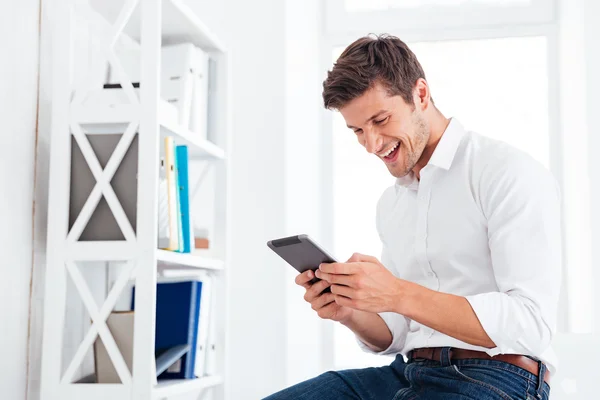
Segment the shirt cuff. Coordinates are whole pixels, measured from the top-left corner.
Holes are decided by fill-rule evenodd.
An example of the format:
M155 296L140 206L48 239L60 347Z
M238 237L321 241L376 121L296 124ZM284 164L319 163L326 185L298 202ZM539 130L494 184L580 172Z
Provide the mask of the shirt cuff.
M407 329L396 329L401 325L400 322L406 323L404 316L391 312L378 313L386 324L392 335L392 341L388 347L388 348L378 352L373 350L368 346L357 336L355 336L359 346L364 352L379 355L390 355L400 353L404 346L406 338ZM404 321L398 321L398 319L402 319Z

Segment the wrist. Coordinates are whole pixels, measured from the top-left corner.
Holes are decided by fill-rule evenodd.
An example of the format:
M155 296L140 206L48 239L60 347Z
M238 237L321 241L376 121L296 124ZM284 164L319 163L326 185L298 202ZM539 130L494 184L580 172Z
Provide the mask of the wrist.
M407 316L413 308L415 293L417 285L411 282L401 279L397 278L395 284L395 288L392 305L392 312Z
M357 310L348 308L350 309L347 310L348 314L343 318L338 320L338 322L347 327L348 327L352 326L356 317L357 311Z

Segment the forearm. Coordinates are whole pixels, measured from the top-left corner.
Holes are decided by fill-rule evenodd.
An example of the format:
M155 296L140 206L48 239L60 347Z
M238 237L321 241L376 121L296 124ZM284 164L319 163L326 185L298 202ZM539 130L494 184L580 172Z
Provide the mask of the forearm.
M388 348L392 341L392 335L387 325L384 321L378 314L357 310L353 310L351 317L345 321L339 321L345 326L352 330L357 337L372 350L376 352L382 351Z
M467 343L488 348L495 348L495 344L486 333L467 299L463 297L434 291L414 283L406 281L399 281L403 288L401 289L402 297L397 301L398 307L396 312L433 329Z

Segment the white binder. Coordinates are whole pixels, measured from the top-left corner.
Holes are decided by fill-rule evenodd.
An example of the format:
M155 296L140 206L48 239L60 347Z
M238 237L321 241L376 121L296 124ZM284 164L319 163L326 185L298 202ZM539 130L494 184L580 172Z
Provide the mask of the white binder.
M193 87L193 69L195 48L193 44L189 43L165 46L161 49L161 60L162 64L161 79L161 97L168 102L174 105L178 111L179 123L185 127L189 127Z
M190 117L190 129L197 138L207 139L208 123L208 112L209 62L209 54L198 48L194 48L194 54L193 77L193 92Z
M196 352L195 371L196 377L201 377L206 374L207 348L209 344L208 340L210 323L212 317L211 313L212 301L212 278L208 276L201 279L202 283L200 306L200 316L198 320L198 334Z

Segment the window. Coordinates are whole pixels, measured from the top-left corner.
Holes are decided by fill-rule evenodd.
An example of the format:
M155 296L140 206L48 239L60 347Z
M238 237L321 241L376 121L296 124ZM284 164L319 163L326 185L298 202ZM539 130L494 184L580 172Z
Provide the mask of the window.
M447 28L467 29L476 27L511 26L553 23L555 19L555 0L325 0L325 17L326 33L331 34L354 32L385 32L394 31L401 27L404 32L427 31L436 30L441 31Z
M451 7L472 5L473 6L512 6L529 5L533 0L367 0L345 0L344 5L346 10L350 12L360 12L376 10L381 10L397 8L404 9L410 9L435 6Z
M454 116L468 129L505 141L529 153L547 167L550 162L549 146L550 142L548 103L547 41L545 37L517 37L509 38L408 43L422 64L436 105L447 117ZM355 251L380 257L380 243L375 227L375 211L376 203L383 190L394 183L394 179L380 160L365 151L358 143L353 133L346 127L342 117L336 112L333 122L333 153L334 251L340 257L348 257ZM348 368L389 363L388 359L367 355L359 349L353 336L348 329L337 324L334 332L335 352L335 368ZM335 49L334 60L338 56L342 49Z

